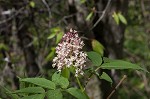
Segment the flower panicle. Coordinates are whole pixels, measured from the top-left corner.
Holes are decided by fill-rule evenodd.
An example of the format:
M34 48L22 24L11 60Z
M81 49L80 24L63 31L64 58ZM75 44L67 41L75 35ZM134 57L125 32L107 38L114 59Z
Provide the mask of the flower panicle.
M78 76L79 74L83 75L84 74L83 69L85 66L86 59L87 55L85 52L81 51L84 45L84 43L78 35L77 31L72 29L70 29L70 31L63 35L61 42L57 45L56 49L56 53L57 55L53 60L53 65L51 66L56 67L57 67L57 70L60 71L66 67L68 68L72 66L75 67L75 76Z

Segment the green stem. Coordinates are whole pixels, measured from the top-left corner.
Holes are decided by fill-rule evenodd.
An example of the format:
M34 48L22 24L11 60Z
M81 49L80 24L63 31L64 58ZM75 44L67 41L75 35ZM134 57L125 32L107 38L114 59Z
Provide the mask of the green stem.
M85 85L86 86L89 81L94 74L95 73L91 73L89 77L88 76L88 80L87 80ZM94 72L96 72L102 67L97 67L99 68L96 68ZM85 88L84 86L84 91L85 89Z
M85 90L83 88L78 77L76 77L77 82L82 92Z
M101 67L99 67L95 69L95 72L99 70Z

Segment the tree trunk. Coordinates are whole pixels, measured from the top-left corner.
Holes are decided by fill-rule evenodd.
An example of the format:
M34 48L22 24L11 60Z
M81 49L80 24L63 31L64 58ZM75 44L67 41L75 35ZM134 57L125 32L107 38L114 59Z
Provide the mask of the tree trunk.
M117 25L114 20L112 16L113 12L122 12L120 13L125 14L127 10L128 0L112 0L107 10L105 15L102 20L97 25L93 30L94 33L97 40L101 42L104 46L105 47L105 51L104 56L115 59L115 58L119 58L119 59L123 57L123 47L124 35L125 25L121 24ZM106 99L108 95L109 95L112 90L111 84L107 82L107 81L101 80L101 89L103 92L103 99ZM109 0L97 0L95 1L96 7L96 11L101 11L105 10L106 7ZM111 71L105 70L104 71L106 72L116 81L118 77L117 76L115 72L115 74L113 73L112 75ZM98 20L101 15L97 14L93 22L94 23ZM114 97L111 97L116 99L115 94Z
M29 26L30 26L33 21L32 18L33 20L32 13L31 14L30 10L27 10L26 8L23 9L27 12L21 13L16 17L16 21L17 35L20 41L19 40L19 44L23 51L26 63L27 76L28 75L30 77L36 76L39 72L39 68L37 63L36 62L36 57L35 50L33 44L30 45L30 44L32 41L32 39L28 31ZM12 1L12 3L17 11L18 11L24 6L27 4L24 0L24 2L16 0L15 1L17 2Z

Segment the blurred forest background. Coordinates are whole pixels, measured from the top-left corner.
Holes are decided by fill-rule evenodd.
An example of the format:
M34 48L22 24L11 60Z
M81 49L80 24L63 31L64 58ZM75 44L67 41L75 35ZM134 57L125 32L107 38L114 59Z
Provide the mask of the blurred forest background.
M55 48L58 43L61 39L62 35L71 28L76 29L79 33L85 43L85 51L92 50L92 46L91 41L96 40L100 42L105 48L101 47L99 50L102 54L104 51L104 56L115 59L121 59L129 61L138 64L143 67L150 71L150 14L150 0L0 0L0 98L4 99L8 99L3 87L13 90L18 89L19 85L18 81L18 77L30 77L41 76L50 79L51 74L57 69L53 69L51 65L52 64L52 60L55 55ZM100 80L95 77L89 83L88 89L89 95L92 99L105 99L109 95L113 88L119 81L125 73L128 78L123 83L119 89L117 89L117 93L112 97L115 99L150 99L150 79L149 75L143 72L138 71L124 70L111 70L113 71L104 70L109 73L114 81L112 86L106 81Z

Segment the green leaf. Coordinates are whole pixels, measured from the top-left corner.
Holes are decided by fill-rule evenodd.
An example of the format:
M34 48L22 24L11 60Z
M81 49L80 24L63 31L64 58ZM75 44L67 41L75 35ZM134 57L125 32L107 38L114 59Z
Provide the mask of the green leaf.
M48 37L47 39L51 39L55 37L56 35L56 33L51 33Z
M88 57L92 62L95 66L100 66L102 63L102 59L101 55L96 52L92 51L91 52L87 52Z
M45 95L45 93L43 94L38 94L27 96L26 96L20 99L44 99Z
M31 1L29 2L31 3L29 3L32 8L36 7L35 6L35 2Z
M2 43L0 43L0 50L4 50L8 51L9 49L9 48L6 44Z
M109 75L104 72L103 72L101 76L98 78L103 79L111 83L113 82Z
M55 72L52 76L52 80L53 82L58 83L59 81L60 76L60 72Z
M60 86L63 88L67 88L69 86L69 82L67 78L63 77L60 77Z
M112 16L114 19L117 25L119 24L119 18L117 14L116 13L115 11Z
M59 27L53 27L55 28L51 28L50 31L52 34L56 34L60 32L61 30L61 28Z
M69 86L69 82L68 79L60 75L60 73L56 72L52 75L52 81L56 83L56 85L60 85L62 89L63 88L67 88Z
M64 68L61 73L63 77L64 77L68 79L70 78L70 73L69 68Z
M51 89L55 89L56 88L55 83L51 81L44 78L26 78L19 80L22 82L26 82L34 84L45 88Z
M92 47L94 51L100 54L102 55L100 56L103 56L104 50L104 48L102 44L98 41L94 39L92 41Z
M51 35L47 38L49 39L54 38L52 37L56 36L56 44L59 43L62 38L63 34L64 34L62 29L59 27L55 27L50 29Z
M105 63L110 62L114 60L115 59L106 58L108 57L103 57L104 64Z
M67 89L67 92L78 99L89 99L88 96L79 89L75 88L71 88Z
M82 4L86 2L86 0L80 0L81 5Z
M33 39L32 43L36 46L40 45L39 44L38 39L39 41L38 37L34 36L33 35Z
M55 48L53 47L52 46L51 51L46 58L47 61L51 61L53 59L55 52Z
M118 13L118 17L122 23L127 24L127 21L125 17L120 13Z
M22 88L24 89L17 90L14 92L12 93L44 93L46 91L41 87L28 87L26 88Z
M11 97L11 99L20 99L18 95L16 94L14 94L9 90L3 86L0 85L0 89L1 89L5 92L8 97Z
M106 69L131 69L144 70L143 68L135 64L132 64L132 63L120 60L113 60L106 58L105 58L104 62L101 66L101 68Z
M93 15L93 11L91 12L90 12L86 18L86 21L90 21L90 20Z
M25 82L20 82L19 84L19 88L22 89L26 87L25 84ZM19 80L21 79L20 77Z
M63 96L60 90L58 89L54 90L50 90L48 91L46 96L47 96L48 99L63 99Z
M60 42L62 38L64 33L62 32L61 32L57 34L56 37L56 44Z

